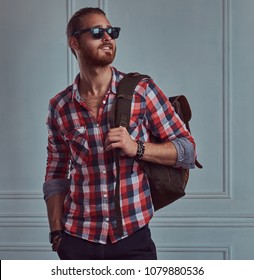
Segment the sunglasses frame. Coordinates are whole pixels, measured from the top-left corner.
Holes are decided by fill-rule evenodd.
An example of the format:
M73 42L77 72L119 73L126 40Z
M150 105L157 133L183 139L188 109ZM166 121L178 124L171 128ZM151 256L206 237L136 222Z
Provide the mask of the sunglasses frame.
M90 32L94 40L95 39L102 39L104 35L106 31L107 33L113 40L118 38L121 28L119 27L110 27L106 28L98 27L92 27L90 28L82 29L74 32L73 35L74 36L78 36L84 33ZM116 32L117 32L117 36L115 37L114 35L112 38L112 35ZM95 31L97 28L99 32L98 33L94 33L94 29ZM100 37L96 37L97 34ZM108 32L111 30L111 33Z

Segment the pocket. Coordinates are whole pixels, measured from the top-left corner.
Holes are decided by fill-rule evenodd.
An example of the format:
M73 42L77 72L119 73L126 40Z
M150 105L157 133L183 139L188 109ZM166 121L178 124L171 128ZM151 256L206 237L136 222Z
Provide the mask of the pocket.
M87 138L87 131L85 127L79 127L69 132L64 136L69 146L71 154L72 162L76 163L80 165L84 165L87 161L89 152L89 148Z

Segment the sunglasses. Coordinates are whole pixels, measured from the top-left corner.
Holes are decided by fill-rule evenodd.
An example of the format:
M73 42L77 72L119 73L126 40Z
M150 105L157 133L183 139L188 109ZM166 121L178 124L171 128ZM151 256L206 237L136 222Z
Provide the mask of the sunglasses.
M84 33L90 32L94 40L95 39L99 39L103 38L105 31L111 38L112 39L116 39L120 36L119 35L121 28L117 27L99 28L101 27L91 27L93 28L82 29L77 31L73 33L73 36L77 36Z

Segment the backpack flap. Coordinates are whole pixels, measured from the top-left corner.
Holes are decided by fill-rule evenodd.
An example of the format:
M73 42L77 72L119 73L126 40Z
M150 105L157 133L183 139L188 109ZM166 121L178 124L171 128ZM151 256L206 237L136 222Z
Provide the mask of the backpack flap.
M189 131L191 133L189 122L191 120L192 114L191 109L189 103L187 99L184 95L181 95L177 96L169 97L169 100L171 104L174 108L176 113L180 116L181 120L185 123L186 127ZM198 168L202 169L203 167L196 158L195 160L195 164Z
M177 96L169 97L169 100L172 105L174 108L176 112L184 122L184 123L188 123L191 119L192 115L191 109L189 103L187 99L184 95L181 95Z

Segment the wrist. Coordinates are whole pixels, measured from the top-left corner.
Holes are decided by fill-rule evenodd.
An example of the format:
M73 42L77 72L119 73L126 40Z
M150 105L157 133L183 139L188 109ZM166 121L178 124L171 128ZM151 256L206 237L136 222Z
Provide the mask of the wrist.
M64 230L54 230L56 231L51 231L49 234L49 240L52 245L53 243L56 239L62 238L61 237L63 236L64 232Z
M137 145L137 151L135 157L135 159L139 160L144 156L145 150L145 146L143 142L138 140L136 141Z

